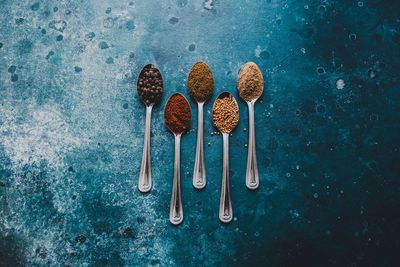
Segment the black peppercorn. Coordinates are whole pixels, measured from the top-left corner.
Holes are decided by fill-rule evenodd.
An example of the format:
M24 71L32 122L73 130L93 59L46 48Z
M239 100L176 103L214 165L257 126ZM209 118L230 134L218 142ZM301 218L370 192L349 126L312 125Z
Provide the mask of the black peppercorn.
M153 64L149 64L144 67L139 75L137 86L137 90L140 97L142 101L146 106L159 104L161 102L163 91L163 80L160 72Z

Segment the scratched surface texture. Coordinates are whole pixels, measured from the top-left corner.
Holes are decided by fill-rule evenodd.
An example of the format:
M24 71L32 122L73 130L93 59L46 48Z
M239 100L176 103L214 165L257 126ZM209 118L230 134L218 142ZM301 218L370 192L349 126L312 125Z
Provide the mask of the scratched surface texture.
M33 1L0 0L0 266L398 266L400 245L399 191L400 187L400 127L399 123L400 101L400 2L371 0L360 1L248 0L239 1L209 0ZM215 76L215 94L228 89L236 95L236 77L242 64L252 60L259 65L265 78L265 93L256 106L256 136L261 186L257 192L246 191L244 178L247 152L247 106L240 100L240 124L231 138L231 179L234 219L230 225L221 225L218 216L222 155L222 137L213 133L210 110L211 101L205 105L205 147L208 184L204 191L195 191L191 184L196 138L196 105L191 101L194 118L191 129L182 139L182 179L185 219L180 227L169 225L168 215L173 169L173 136L165 130L162 113L167 97L177 91L187 95L187 74L193 63L201 60L209 64ZM165 81L165 95L161 104L154 109L152 124L152 155L154 187L150 194L143 195L138 192L137 183L143 143L145 110L136 93L136 80L141 68L150 62L159 67Z

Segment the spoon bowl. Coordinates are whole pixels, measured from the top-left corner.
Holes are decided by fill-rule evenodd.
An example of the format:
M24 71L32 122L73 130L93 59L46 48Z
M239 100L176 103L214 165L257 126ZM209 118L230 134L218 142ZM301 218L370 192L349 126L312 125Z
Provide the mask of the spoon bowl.
M218 106L218 100L221 100L225 98L232 100L237 110L238 110L238 104L235 98L231 93L227 92L221 92L217 97L216 101L214 102L212 110L213 110L213 122L215 127L222 133L230 133L235 129L238 124L239 114L237 114L237 120L233 120L231 125L224 125L224 123L220 123L215 119L217 119L214 115L216 114ZM228 119L232 117L232 114L225 113L226 116L225 119ZM228 127L223 127L226 126Z
M180 135L187 131L190 126L192 118L191 113L190 106L188 101L184 95L180 93L175 93L170 96L164 108L164 117L166 124L168 130L175 135ZM187 110L187 112L182 114L185 116L182 116L177 113L177 109L175 109L171 106L173 98L179 98L180 104L179 110L183 108ZM167 123L172 119L180 125L174 125L171 123Z
M246 102L256 102L261 96L263 92L264 88L264 81L262 73L258 66L253 62L247 62L242 68L239 73L237 83L237 87L239 92L239 96Z
M191 69L188 76L188 91L190 96L195 102L199 103L203 103L207 101L212 97L214 90L214 78L211 70L208 65L204 62L196 62Z
M162 76L160 72L156 66L152 64L148 64L143 67L138 77L137 84L137 89L139 96L141 100L146 106L155 105L159 104L161 102L163 93L163 80Z

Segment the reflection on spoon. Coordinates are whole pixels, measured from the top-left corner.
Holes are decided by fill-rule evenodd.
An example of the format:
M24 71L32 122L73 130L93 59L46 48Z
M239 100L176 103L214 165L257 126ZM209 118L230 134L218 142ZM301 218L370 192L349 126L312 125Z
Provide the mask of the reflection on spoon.
M239 111L237 103L234 97L228 92L224 92L219 95L214 103L213 108L213 120L214 124L218 130L222 133L223 139L223 164L222 181L220 202L219 213L219 219L224 223L228 223L232 220L233 216L232 205L230 196L229 175L229 135L236 127L239 121Z

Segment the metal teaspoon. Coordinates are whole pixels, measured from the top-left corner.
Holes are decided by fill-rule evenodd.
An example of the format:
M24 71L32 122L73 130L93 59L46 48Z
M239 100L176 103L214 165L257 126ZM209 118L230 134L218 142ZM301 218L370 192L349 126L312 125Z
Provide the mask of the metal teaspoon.
M146 114L145 129L144 142L141 166L140 170L139 177L138 187L139 191L145 193L150 191L152 187L151 165L150 150L151 115L153 106L158 104L161 102L163 91L163 82L161 74L159 70L152 64L147 64L142 70L139 75L137 83L137 90L142 102L146 105Z
M220 201L219 212L219 217L220 221L224 223L228 223L232 220L233 216L232 204L230 195L229 168L229 135L233 130L237 126L239 117L238 110L238 106L236 101L234 97L228 92L224 92L219 95L214 103L213 108L213 120L214 124L219 131L221 131L223 138L223 162L222 181ZM216 117L217 112L217 108L218 108L216 104L218 99L223 99L228 98L232 100L237 109L237 121L232 124L229 130L224 129L219 124ZM227 117L224 118L227 122Z
M239 96L247 103L249 112L249 130L248 153L246 173L246 185L248 189L252 190L256 190L259 186L259 178L256 154L255 129L254 118L254 107L255 103L262 94L264 85L263 77L261 71L256 64L252 62L247 62L242 68L239 74L238 79L238 86ZM246 80L243 83L239 82L242 79Z
M203 189L206 185L206 171L204 157L204 151L203 108L205 102L209 100L212 96L214 89L214 81L212 73L209 67L206 63L202 62L196 62L193 66L189 74L188 81L188 90L190 95L192 99L196 101L198 106L198 116L197 139L195 162L193 174L193 186L197 189ZM200 94L195 90L201 90ZM193 74L196 73L197 75Z
M175 140L175 147L174 168L173 183L171 199L170 208L169 219L172 225L179 225L183 220L183 211L181 191L180 166L180 143L182 134L190 127L191 119L191 113L189 104L187 100L183 95L179 93L174 93L168 100L164 109L164 117L166 122L166 126L170 132L174 134ZM189 120L184 121L183 127L177 128L172 125L168 124L168 117L171 116L179 120L179 116L172 114L175 110L170 111L168 108L174 97L183 97L184 100L182 104L179 108L188 110L188 114Z

